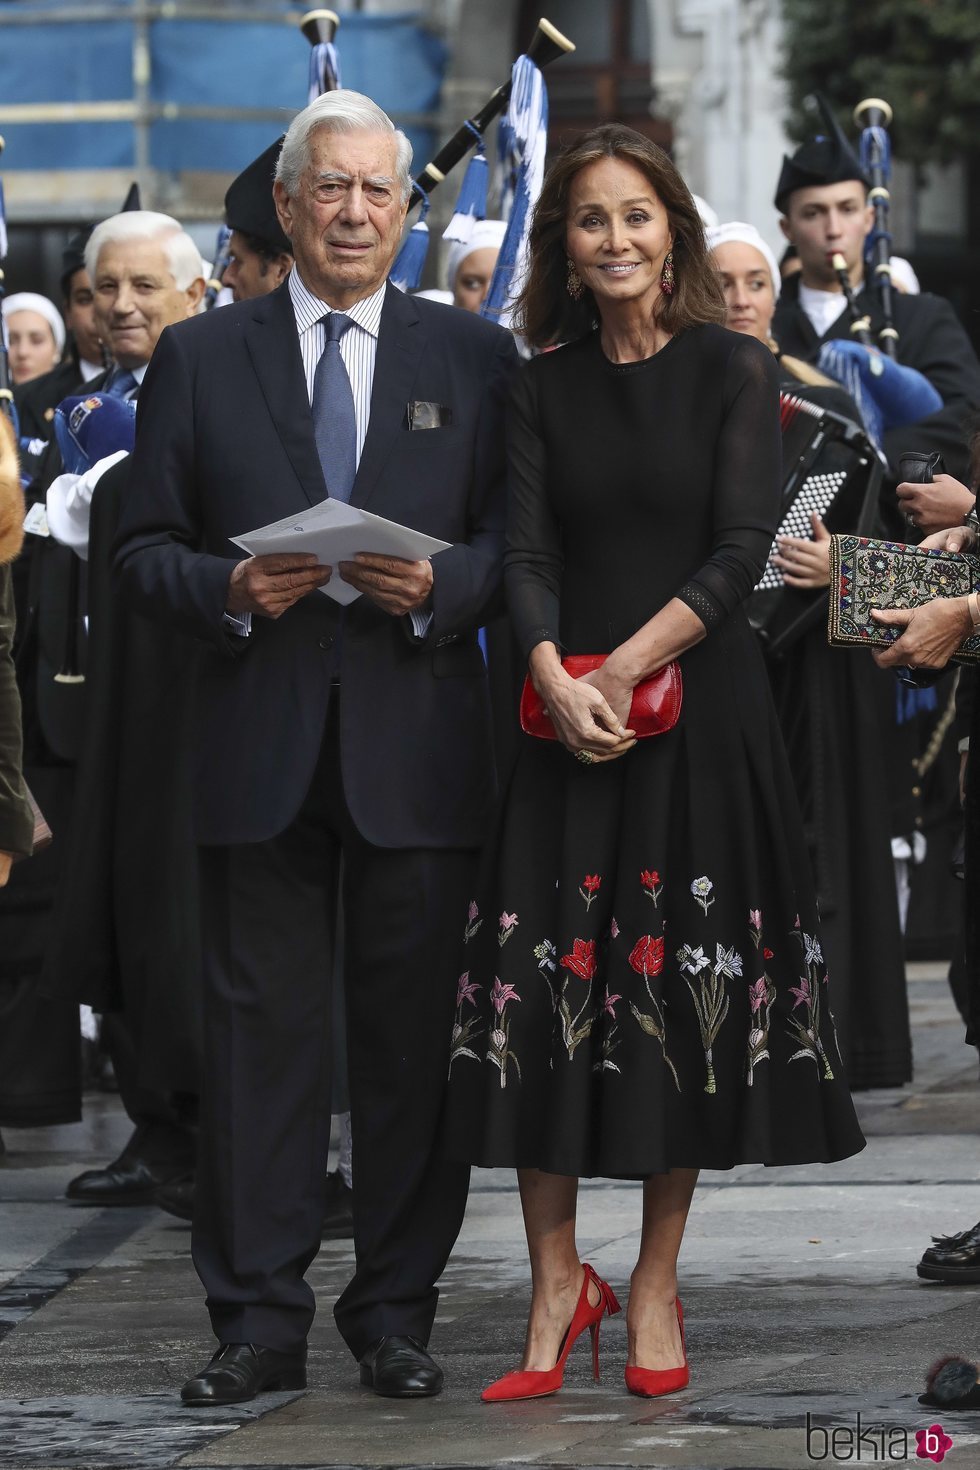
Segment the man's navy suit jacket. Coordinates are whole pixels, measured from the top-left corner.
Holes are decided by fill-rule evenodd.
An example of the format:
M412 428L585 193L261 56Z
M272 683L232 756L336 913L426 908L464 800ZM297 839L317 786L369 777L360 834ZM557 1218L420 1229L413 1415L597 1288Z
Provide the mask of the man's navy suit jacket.
M195 804L197 838L204 845L263 841L284 830L302 809L321 750L333 680L339 676L341 765L347 804L359 832L372 844L388 848L477 846L485 836L495 796L487 680L476 632L499 605L505 508L504 412L516 354L510 334L466 312L403 295L389 284L380 323L369 427L352 494L352 504L452 543L433 557L433 620L425 640L413 639L408 619L392 617L363 596L343 613L321 592L313 592L276 620L255 616L249 639L230 634L223 619L231 570L243 558L229 538L319 503L326 497L288 283L269 295L181 323L163 332L141 390L136 443L115 559L124 592L138 607L211 645L197 672L198 750ZM437 428L410 430L409 403L432 402L447 408L450 421Z

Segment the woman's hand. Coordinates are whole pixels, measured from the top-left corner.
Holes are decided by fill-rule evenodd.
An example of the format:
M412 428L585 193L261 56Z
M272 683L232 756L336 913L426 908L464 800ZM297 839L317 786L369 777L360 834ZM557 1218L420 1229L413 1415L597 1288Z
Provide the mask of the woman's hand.
M902 630L901 635L886 648L873 649L874 660L882 669L899 667L939 669L945 667L952 655L974 629L966 598L937 598L914 609L872 610L872 617L881 627L894 627Z
M787 586L800 589L813 589L827 587L830 583L830 535L818 514L814 512L811 516L813 540L787 536L777 537L776 544L777 549L772 558L773 563L780 571Z
M922 548L940 550L959 553L977 551L976 535L971 527L964 525L954 525L948 529L937 532L924 539L919 543Z
M540 644L532 651L529 664L532 681L544 704L560 742L573 754L583 751L592 752L595 764L614 759L632 749L636 742L634 733L626 727L621 716L595 682L602 669L575 680L565 672L553 644ZM624 697L622 689L613 687L616 682L607 678L606 683L618 706L622 709ZM624 703L627 716L633 691L631 687Z
M599 691L617 719L621 728L625 728L628 724L633 697L633 684L623 675L617 673L610 660L599 668L580 677L578 683L587 683Z

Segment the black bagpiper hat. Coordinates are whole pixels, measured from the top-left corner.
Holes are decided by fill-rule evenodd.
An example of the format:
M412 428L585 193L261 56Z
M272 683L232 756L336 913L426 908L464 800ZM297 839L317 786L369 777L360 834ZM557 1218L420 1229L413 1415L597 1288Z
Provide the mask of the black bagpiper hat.
M67 300L71 279L76 272L84 268L85 262L85 250L94 226L89 226L75 233L69 240L62 253L62 268L60 278L60 285L63 298Z
M797 189L826 185L855 180L870 188L870 181L860 161L836 120L825 98L818 93L814 95L825 127L825 133L803 144L791 157L784 157L775 197L775 205L781 214L785 214L789 198Z
M229 228L260 239L275 250L292 252L291 243L280 227L272 194L276 164L283 140L283 135L245 168L231 184L225 196L225 220Z

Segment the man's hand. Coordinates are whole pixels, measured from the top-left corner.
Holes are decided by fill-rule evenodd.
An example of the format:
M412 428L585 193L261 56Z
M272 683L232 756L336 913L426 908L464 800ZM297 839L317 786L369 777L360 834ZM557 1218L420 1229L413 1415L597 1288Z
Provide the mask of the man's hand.
M229 583L226 611L236 614L247 613L277 619L298 600L326 584L331 577L331 568L320 565L314 555L281 553L256 556L241 562L234 568Z
M929 534L937 532L960 522L973 505L975 498L968 488L947 474L939 474L932 483L918 484L903 482L897 488L899 508L917 528Z
M359 553L353 561L339 563L340 578L373 601L384 611L393 616L400 616L424 609L430 597L434 580L432 566L428 560L412 561L400 558L363 553Z
M9 878L13 862L13 855L4 851L0 851L0 888L5 886Z
M811 516L813 539L784 536L778 537L776 542L777 550L772 559L774 564L780 571L787 586L800 589L824 588L830 585L830 548L831 536L818 514L814 512Z
M903 630L900 637L886 648L875 648L872 653L876 663L883 668L899 667L939 669L945 667L952 655L973 630L969 609L965 598L938 598L915 609L873 610L872 617L881 627L895 627Z

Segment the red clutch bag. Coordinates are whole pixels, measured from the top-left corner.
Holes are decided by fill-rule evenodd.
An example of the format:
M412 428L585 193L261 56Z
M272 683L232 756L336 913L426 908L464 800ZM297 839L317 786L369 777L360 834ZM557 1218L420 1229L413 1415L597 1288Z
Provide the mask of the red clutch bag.
M673 661L634 688L628 726L636 732L637 738L647 738L672 730L679 718L682 701L682 677L678 662ZM524 732L535 737L552 740L557 739L552 723L544 708L542 700L528 676L524 683L520 705L520 724ZM601 667L608 655L573 655L562 660L563 669L574 678Z

